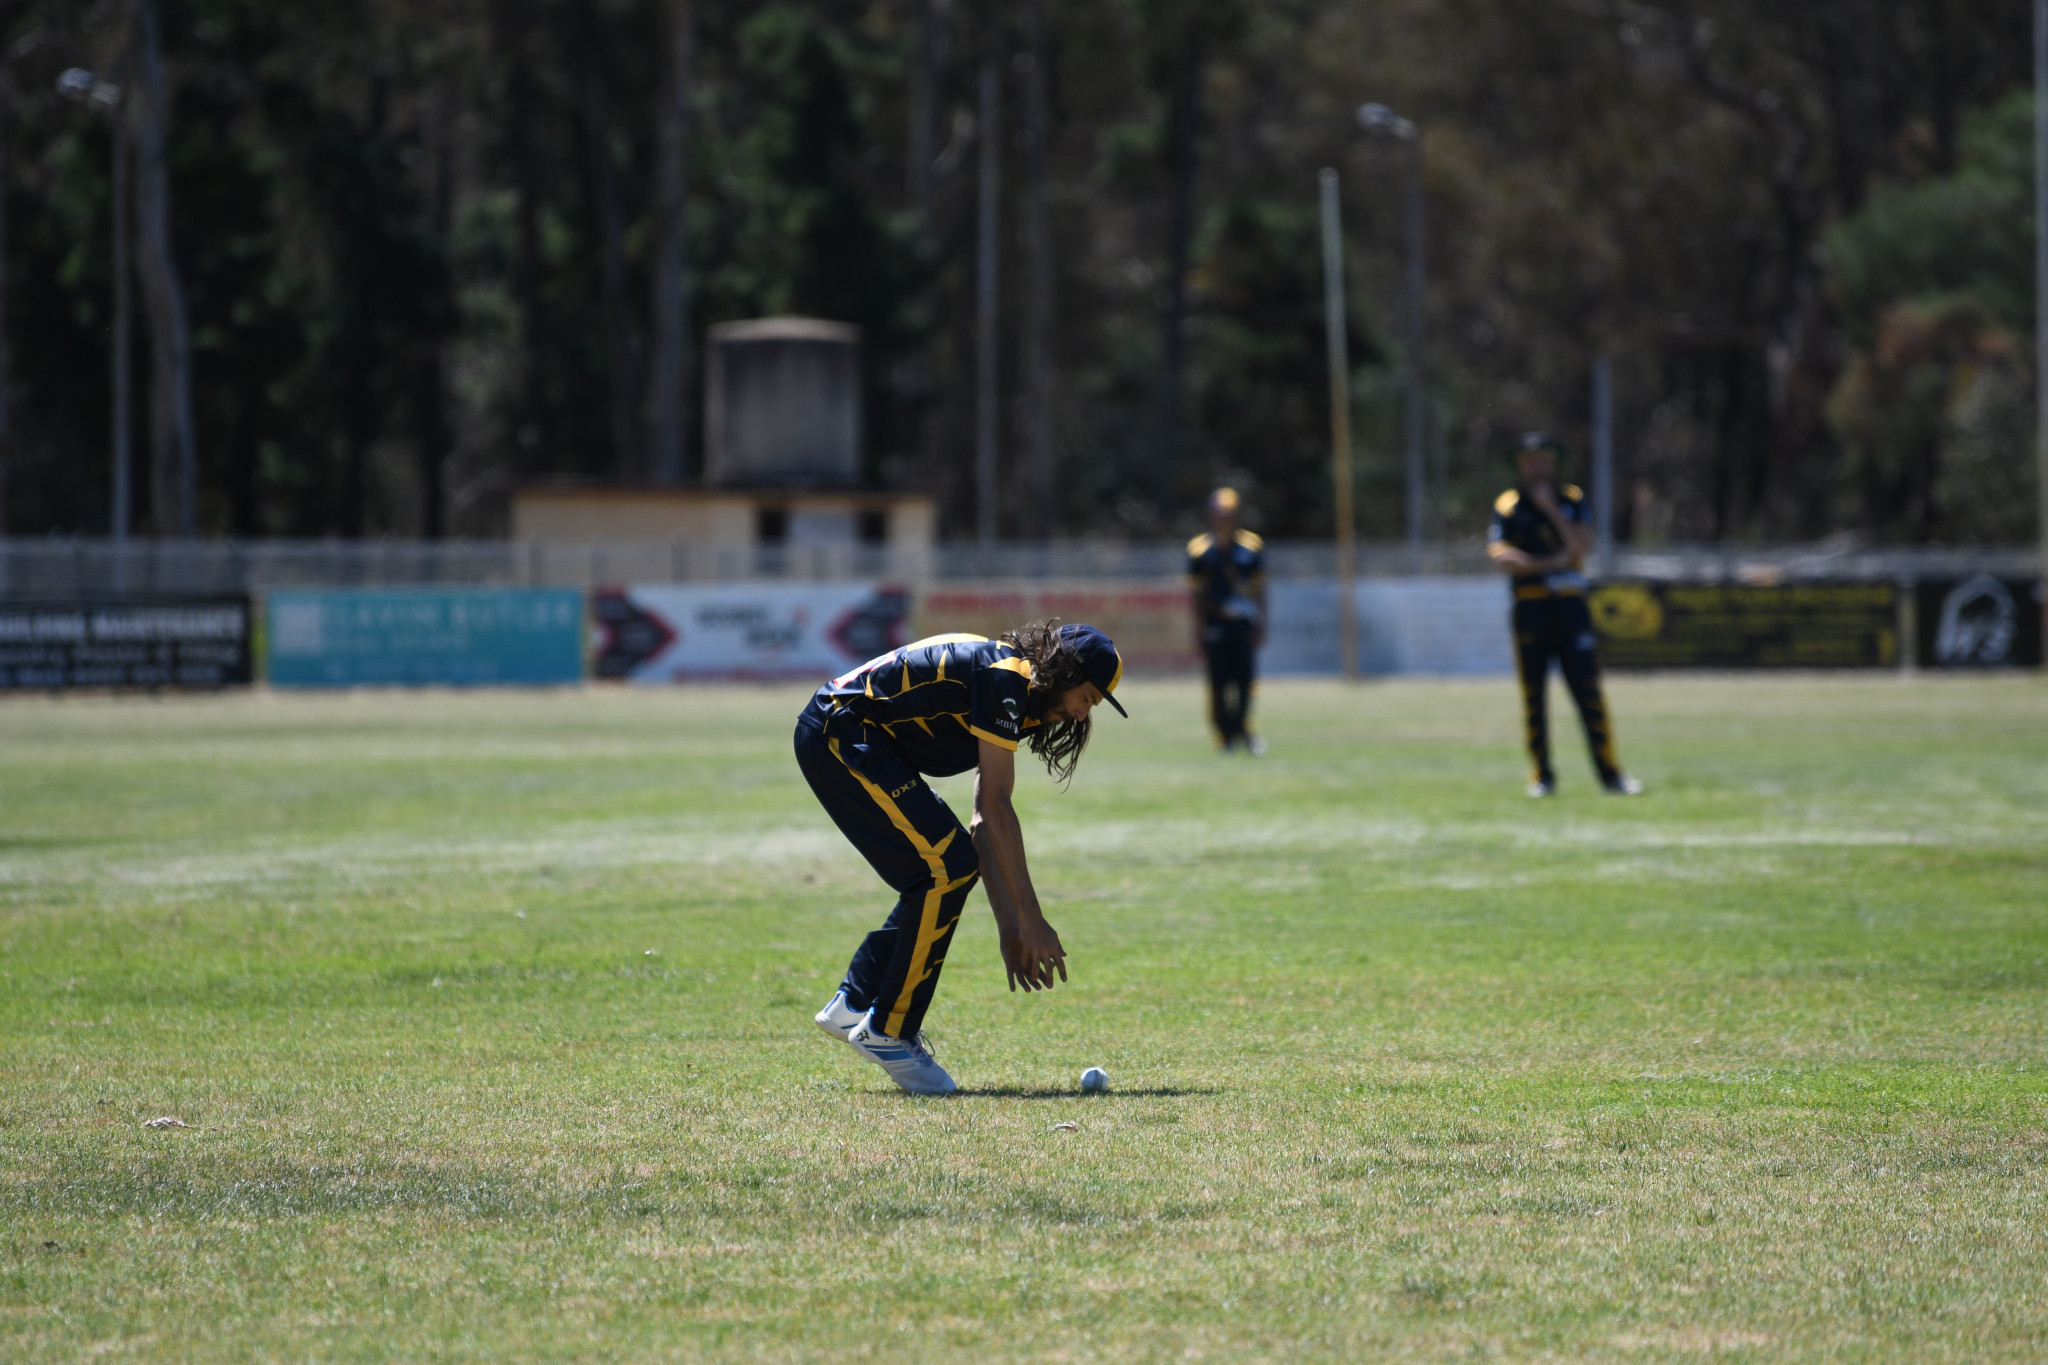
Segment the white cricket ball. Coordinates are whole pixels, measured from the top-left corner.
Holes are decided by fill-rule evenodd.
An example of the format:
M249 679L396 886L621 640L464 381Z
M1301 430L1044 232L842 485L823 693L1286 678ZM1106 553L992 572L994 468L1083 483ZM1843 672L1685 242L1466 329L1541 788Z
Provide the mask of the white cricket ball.
M1089 1067L1082 1074L1080 1080L1081 1089L1088 1093L1097 1093L1106 1091L1110 1083L1107 1074L1101 1067Z

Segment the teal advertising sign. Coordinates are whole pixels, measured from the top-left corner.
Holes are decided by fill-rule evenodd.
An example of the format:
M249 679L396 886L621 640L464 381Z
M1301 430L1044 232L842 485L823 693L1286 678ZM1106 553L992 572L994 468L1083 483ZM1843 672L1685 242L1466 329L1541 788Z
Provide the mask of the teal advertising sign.
M552 685L578 683L584 676L584 594L577 589L425 589L287 590L271 592L267 605L268 680L277 687L341 687L361 685Z

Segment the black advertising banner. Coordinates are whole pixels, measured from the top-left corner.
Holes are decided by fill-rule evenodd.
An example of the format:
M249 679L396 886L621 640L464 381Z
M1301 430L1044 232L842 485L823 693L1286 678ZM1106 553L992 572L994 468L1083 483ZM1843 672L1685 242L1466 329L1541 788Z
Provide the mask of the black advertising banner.
M1611 667L1835 668L1896 666L1898 590L1893 584L1836 582L1766 585L1618 582L1599 585L1588 598L1604 664Z
M1922 666L1952 668L2015 666L2040 666L2043 662L2042 621L2042 586L2036 581L2004 579L1981 573L1959 580L1916 584L1917 660Z
M207 689L251 682L250 601L245 597L72 604L22 605L0 603L0 690L82 687Z

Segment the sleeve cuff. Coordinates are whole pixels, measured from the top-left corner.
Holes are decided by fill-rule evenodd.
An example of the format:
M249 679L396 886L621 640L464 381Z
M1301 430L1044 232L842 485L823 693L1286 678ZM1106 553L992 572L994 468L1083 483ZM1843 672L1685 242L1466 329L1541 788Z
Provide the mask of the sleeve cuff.
M1018 740L1000 736L974 726L969 726L970 733L980 739L1012 752L1016 751L1020 745Z

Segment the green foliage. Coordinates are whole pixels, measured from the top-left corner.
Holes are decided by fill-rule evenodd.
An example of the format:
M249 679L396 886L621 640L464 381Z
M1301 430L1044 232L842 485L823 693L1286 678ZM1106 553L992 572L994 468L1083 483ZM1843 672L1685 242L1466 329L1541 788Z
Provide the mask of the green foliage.
M1865 207L1830 230L1825 245L1831 291L1847 322L1850 338L1860 347L1871 343L1883 312L1896 303L1954 296L1970 299L1995 323L2014 332L2030 330L2034 318L2032 92L2021 90L1965 121L1960 141L1960 163L1953 174L1917 181L1884 181L1874 186Z
M877 91L900 85L905 57L901 36L871 24L836 24L815 5L781 0L711 15L710 42L731 51L730 65L707 69L700 145L705 186L695 218L710 225L709 241L698 249L701 306L707 322L791 312L857 323L862 327L869 421L882 450L906 441L905 420L886 381L913 339L907 320L919 272L906 218L889 204L864 159L883 136L898 137L898 128L877 126L896 107L877 98Z
M2020 341L2034 321L2032 104L2030 92L2019 92L1964 124L1956 173L1914 183L1880 183L1863 209L1837 226L1826 239L1831 285L1857 349L1829 399L1828 417L1844 451L1844 500L1862 502L1843 511L1887 534L1917 539L1972 538L2013 542L2027 540L2033 529L2032 387L2026 368L2031 349Z
M1616 361L1624 534L1681 538L1812 535L1849 525L1882 534L2007 536L1998 477L1878 474L1900 460L1850 445L1821 407L1897 305L1963 298L2012 333L2030 319L2023 3L1710 0L1690 7L1349 0L1045 0L1059 523L1064 534L1154 532L1191 526L1207 485L1224 476L1255 486L1254 516L1278 536L1328 529L1315 183L1325 165L1342 174L1355 348L1361 523L1374 536L1398 534L1402 459L1397 347L1369 342L1402 335L1400 149L1360 133L1352 109L1377 99L1422 127L1429 217L1425 358L1451 534L1476 535L1513 432L1544 426L1585 447L1588 365L1603 350ZM523 477L619 477L612 422L614 336L637 372L646 362L656 118L668 48L659 0L385 0L342 8L292 0L163 0L171 127L173 235L193 306L203 529L252 535L419 531L430 488L443 488L454 533L502 532L506 489ZM861 325L871 474L932 487L947 531L970 525L975 365L976 73L987 50L1004 72L998 372L1005 479L1020 485L1023 294L1020 9L910 0L699 2L688 225L694 357L716 322L795 309ZM2 9L12 431L6 472L12 532L103 529L107 512L108 156L104 121L53 92L60 69L116 65L124 7L34 0ZM1194 235L1186 295L1185 434L1162 426L1175 147L1192 152ZM1942 468L1998 467L2011 415L2004 381L1958 396ZM620 214L624 304L606 300L601 208L610 179ZM929 91L933 165L911 175L913 88ZM1192 142L1174 140L1176 92L1193 93ZM610 127L593 130L592 81L604 92Z

